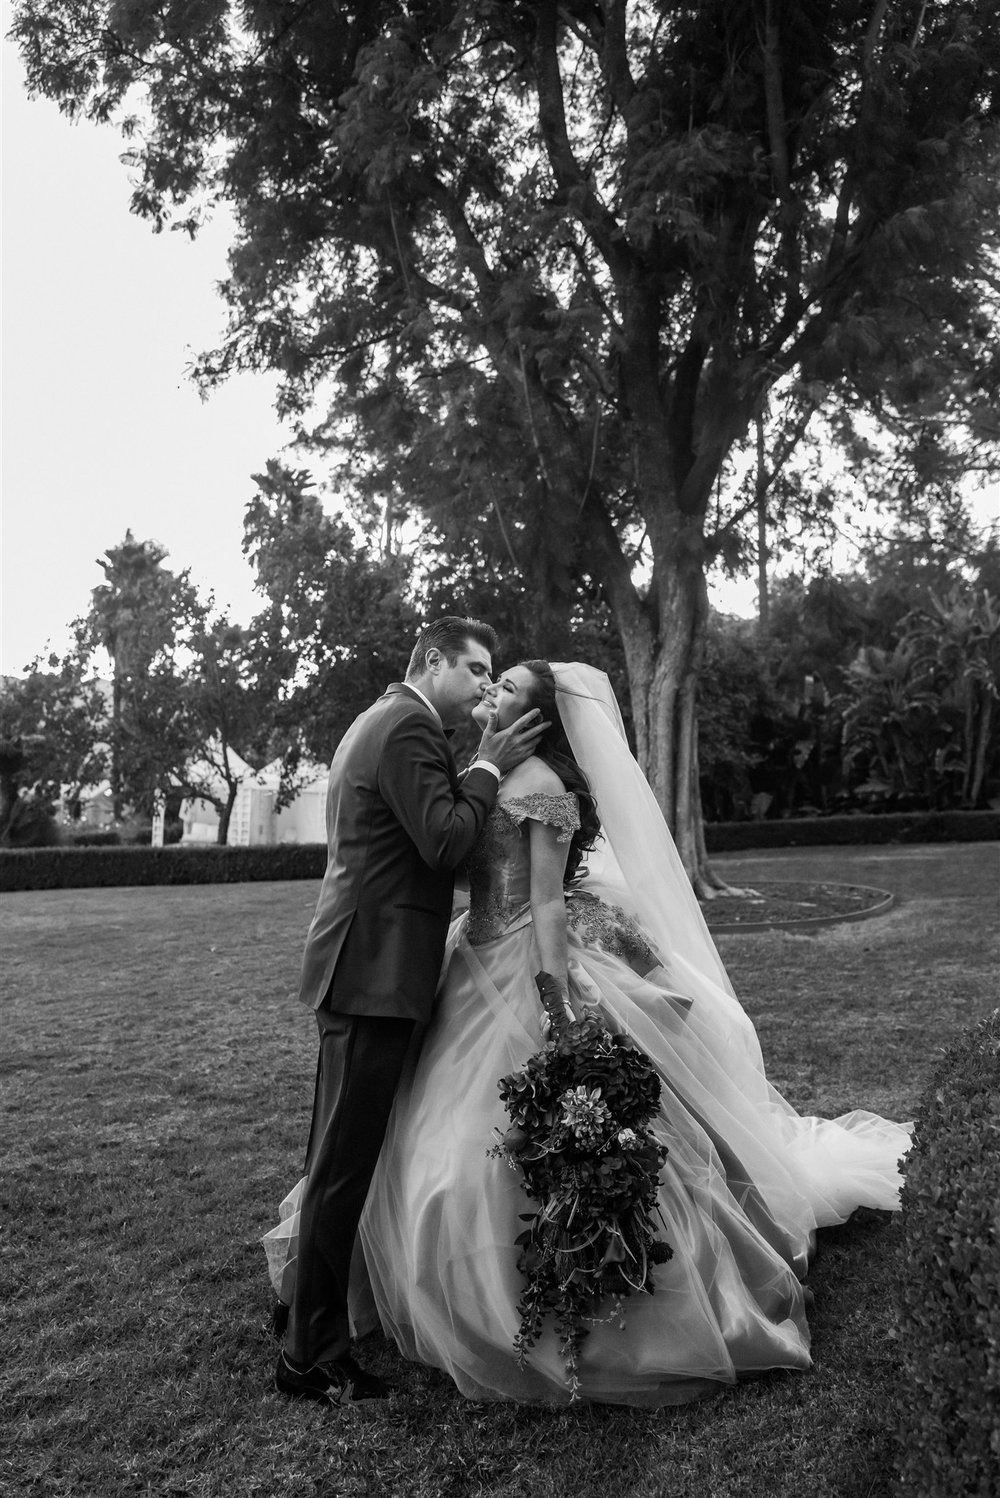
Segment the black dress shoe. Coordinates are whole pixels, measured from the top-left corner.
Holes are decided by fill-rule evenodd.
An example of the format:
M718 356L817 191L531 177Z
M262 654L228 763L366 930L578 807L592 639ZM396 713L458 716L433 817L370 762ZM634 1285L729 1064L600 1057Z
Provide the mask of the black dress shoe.
M350 1354L326 1363L314 1365L307 1370L299 1370L290 1365L282 1352L279 1356L275 1374L275 1385L277 1390L291 1397L312 1399L339 1406L347 1403L370 1399L386 1399L390 1392L390 1386L377 1376L360 1368Z

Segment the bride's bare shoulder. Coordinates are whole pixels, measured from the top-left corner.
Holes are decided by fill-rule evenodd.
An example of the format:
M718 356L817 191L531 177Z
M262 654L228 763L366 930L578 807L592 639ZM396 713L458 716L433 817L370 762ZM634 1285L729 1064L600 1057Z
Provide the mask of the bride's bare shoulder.
M503 785L503 799L536 794L561 795L565 793L565 786L554 769L535 755L520 764L505 777Z

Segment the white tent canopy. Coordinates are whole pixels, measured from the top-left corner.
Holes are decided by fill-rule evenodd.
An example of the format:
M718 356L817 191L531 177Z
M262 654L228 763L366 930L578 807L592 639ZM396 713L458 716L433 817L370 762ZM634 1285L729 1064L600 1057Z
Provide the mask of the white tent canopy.
M290 804L278 810L276 804L281 775L280 757L256 771L230 750L228 761L240 781L229 827L228 843L237 846L325 842L325 802L328 767L312 761L299 767L300 787ZM186 844L217 842L219 815L212 803L192 797L182 803L181 813L184 829L181 841ZM215 788L209 764L201 760L191 769ZM224 794L225 784L219 771L215 770L219 796Z
M223 759L223 747L217 741L209 744L208 755L189 761L187 783L204 784L215 796L224 797L228 788L220 764ZM250 765L232 748L227 747L224 754L225 762L233 778L241 781L255 773ZM181 783L175 777L174 784Z

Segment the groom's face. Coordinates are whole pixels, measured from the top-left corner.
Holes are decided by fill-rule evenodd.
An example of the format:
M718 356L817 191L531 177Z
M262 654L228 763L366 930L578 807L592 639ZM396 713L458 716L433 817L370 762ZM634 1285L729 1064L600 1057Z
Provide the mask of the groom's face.
M486 647L471 639L467 641L452 664L444 654L432 653L436 658L428 661L432 688L431 697L445 727L458 727L467 721L491 684L491 656Z

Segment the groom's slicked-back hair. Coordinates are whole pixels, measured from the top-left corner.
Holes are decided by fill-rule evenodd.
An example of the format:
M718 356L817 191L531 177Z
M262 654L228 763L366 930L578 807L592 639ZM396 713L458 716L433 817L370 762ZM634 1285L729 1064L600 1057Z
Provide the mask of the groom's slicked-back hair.
M485 647L493 658L499 650L499 638L491 626L477 619L455 616L446 616L422 628L418 635L412 651L407 671L407 678L422 674L426 667L426 654L431 649L440 650L451 666L465 648L470 639Z

